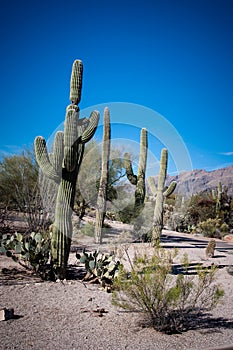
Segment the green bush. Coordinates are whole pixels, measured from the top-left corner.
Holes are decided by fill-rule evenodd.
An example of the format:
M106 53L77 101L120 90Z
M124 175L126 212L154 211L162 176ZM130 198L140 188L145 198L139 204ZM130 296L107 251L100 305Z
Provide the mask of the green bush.
M120 211L117 213L119 221L123 222L124 223L130 224L131 223L133 218L134 218L135 213L134 212L134 204L130 204L128 205L121 211Z
M218 218L212 219L210 218L205 221L200 222L197 227L200 232L203 233L204 236L211 238L221 238L222 236L222 234L226 233L228 230L228 225L224 223L222 223L222 220Z
M42 233L34 233L34 232L27 236L24 237L21 233L16 233L10 236L6 234L3 235L1 241L0 251L10 257L24 267L28 269L32 269L39 275L43 278L46 278L47 267L46 266L48 262L49 258L50 248L50 234L48 233L40 234Z
M80 232L81 230L81 234L84 234L82 235L87 236L94 237L94 233L95 227L94 229L94 224L90 222L88 222L81 228Z
M224 222L220 227L220 229L221 233L225 234L225 233L229 232L229 226Z
M157 247L151 257L145 256L136 256L133 262L131 262L131 272L127 272L123 267L120 270L117 278L114 282L114 289L112 300L113 304L127 310L140 312L144 315L144 319L157 330L167 333L181 332L189 328L190 321L206 310L212 309L223 295L223 291L214 282L216 267L212 267L209 271L198 266L196 276L188 275L188 268L189 264L185 256L183 261L184 271L176 275L172 273L172 262L175 255L175 251L169 252L161 248Z
M76 256L80 263L84 264L87 273L83 280L87 280L92 282L96 282L100 283L102 287L106 289L107 291L111 291L112 285L115 277L117 277L120 265L120 262L114 260L114 254L104 254L97 251L88 254L84 249L82 256L77 252Z

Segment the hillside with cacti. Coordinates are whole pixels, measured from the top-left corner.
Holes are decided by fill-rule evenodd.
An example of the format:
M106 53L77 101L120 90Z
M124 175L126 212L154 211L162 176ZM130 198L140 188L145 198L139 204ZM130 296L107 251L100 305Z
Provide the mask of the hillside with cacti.
M211 171L207 171L203 169L197 169L181 173L175 176L167 175L167 182L176 181L177 185L176 192L181 194L187 196L208 190L215 189L220 181L224 187L225 185L228 189L228 193L231 197L233 194L233 164L232 166L226 167L219 169Z

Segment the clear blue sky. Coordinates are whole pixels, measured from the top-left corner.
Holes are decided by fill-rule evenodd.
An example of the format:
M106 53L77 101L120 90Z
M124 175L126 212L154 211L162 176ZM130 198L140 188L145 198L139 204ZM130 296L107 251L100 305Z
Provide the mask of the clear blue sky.
M62 1L46 0L2 0L0 7L1 53L0 75L1 127L0 150L12 154L24 145L32 144L37 134L48 138L57 126L63 121L66 107L69 102L69 82L72 63L75 58L82 59L84 66L84 80L80 108L84 109L93 105L114 102L127 102L147 107L159 113L177 130L188 150L192 160L193 168L204 168L210 170L233 164L233 1L229 0L123 0L66 0ZM138 114L137 125L143 126L143 119ZM152 118L148 123L154 124Z

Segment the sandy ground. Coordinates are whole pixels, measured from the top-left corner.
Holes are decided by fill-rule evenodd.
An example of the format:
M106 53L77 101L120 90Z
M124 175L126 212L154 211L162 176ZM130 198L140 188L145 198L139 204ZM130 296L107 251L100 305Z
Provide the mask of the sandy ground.
M163 236L163 245L171 248L176 247L180 250L176 262L178 263L183 253L187 253L191 263L201 262L205 267L214 263L219 265L216 282L220 283L225 291L224 299L211 313L204 318L199 320L198 324L192 329L181 334L169 335L160 333L151 328L143 328L139 325L140 315L123 311L111 305L111 294L99 289L99 285L83 284L78 277L80 270L76 265L75 253L70 254L70 279L64 282L42 282L38 279L28 275L18 269L18 264L0 254L0 307L14 308L15 319L0 322L0 349L80 349L113 350L130 349L134 350L167 349L217 349L227 347L233 350L233 276L227 273L227 267L233 264L233 245L229 243L227 247L216 251L214 258L206 260L205 251L207 240L196 236L194 242L190 240L190 236L166 231ZM151 247L146 243L136 243L129 246L130 255L136 249L150 251ZM84 238L79 240L79 248L85 246L91 250L95 248L90 238ZM110 247L106 243L100 248L107 251Z

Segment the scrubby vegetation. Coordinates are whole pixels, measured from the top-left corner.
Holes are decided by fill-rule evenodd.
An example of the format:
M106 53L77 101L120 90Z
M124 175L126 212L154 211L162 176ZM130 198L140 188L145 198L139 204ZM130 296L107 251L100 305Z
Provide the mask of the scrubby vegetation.
M187 233L199 232L208 237L222 238L227 232L229 233L233 228L233 198L227 194L227 188L224 189L219 200L220 194L217 196L213 196L214 191L207 190L194 195L190 198L185 199L177 197L172 201L168 200L165 206L164 219L165 225L170 229L180 232L189 232ZM219 190L219 184L215 191Z
M6 232L14 232L15 228L11 227L11 217L15 214L19 212L26 225L24 229L27 233L34 232L32 231L46 230L51 223L48 213L44 209L40 192L38 177L39 169L34 156L34 152L26 148L21 154L2 158L0 162L0 234Z
M16 233L10 236L6 234L3 235L1 241L0 252L4 253L18 263L27 269L32 270L44 279L50 278L49 274L49 270L47 264L49 260L51 238L49 233L45 234L37 233L32 232L30 235L24 236L20 233Z
M229 228L227 224L223 222L222 224L222 220L219 218L215 218L213 219L209 218L206 220L198 223L197 228L198 231L202 233L203 233L204 236L211 238L222 238L223 235L227 232L228 232Z
M224 294L223 290L217 285L214 282L216 266L213 266L209 269L197 265L196 270L196 275L194 276L188 274L189 263L185 255L183 259L183 272L178 274L175 273L173 262L176 252L175 250L166 250L160 247L156 247L152 256L144 255L135 255L134 260L130 261L131 271L128 271L121 267L120 272L114 282L114 291L112 299L113 304L126 310L143 313L143 321L144 325L152 326L158 330L167 333L172 333L181 332L187 330L193 322L198 322L198 317L215 306Z

